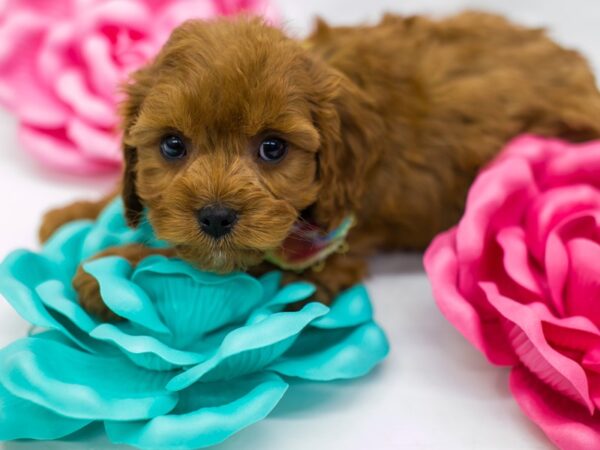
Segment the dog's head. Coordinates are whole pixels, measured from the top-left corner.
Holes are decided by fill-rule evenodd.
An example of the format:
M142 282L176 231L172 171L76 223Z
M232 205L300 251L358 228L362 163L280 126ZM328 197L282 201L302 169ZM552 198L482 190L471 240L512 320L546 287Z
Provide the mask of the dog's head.
M126 89L127 98L122 107L124 127L124 169L123 196L129 223L136 226L145 207L158 237L172 244L182 257L206 270L222 272L245 268L261 261L265 252L279 247L303 214L326 229L334 226L355 206L364 172L370 163L368 138L360 129L373 114L362 94L338 72L328 67L300 44L259 20L243 19L207 22L190 21L177 28L154 61L133 75ZM346 137L341 134L348 122L354 122Z

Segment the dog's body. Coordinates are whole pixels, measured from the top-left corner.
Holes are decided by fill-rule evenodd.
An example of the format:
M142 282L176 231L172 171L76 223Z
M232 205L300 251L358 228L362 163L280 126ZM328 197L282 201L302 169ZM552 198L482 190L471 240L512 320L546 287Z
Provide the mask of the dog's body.
M577 53L560 48L546 37L543 31L516 27L498 16L476 13L466 13L439 22L420 17L386 16L380 24L370 27L331 28L320 22L313 36L299 44L257 21L220 22L211 24L189 23L178 29L155 62L135 75L124 110L126 164L123 197L133 226L144 206L158 235L174 244L174 252L204 269L222 271L251 267L268 271L269 265L261 262L264 253L282 244L297 220L313 221L325 230L335 229L346 216L353 214L357 222L348 235L349 253L329 255L322 270L287 274L315 282L324 301L366 275L365 257L375 250L423 249L435 234L458 222L469 186L478 170L512 138L526 132L578 140L592 139L600 135L600 96L588 65ZM198 231L191 213L215 202L229 206L239 212L234 231L224 239L212 240ZM183 135L190 148L183 161L165 163L158 154L158 135L172 129ZM273 133L289 142L285 158L268 166L250 156L264 135ZM80 216L94 217L100 206L78 204L49 214L42 229L43 238L62 223ZM102 312L94 282L81 271L75 283L89 309ZM160 71L166 66L171 73L184 70L183 81L175 82ZM139 246L134 252L141 256L150 251Z

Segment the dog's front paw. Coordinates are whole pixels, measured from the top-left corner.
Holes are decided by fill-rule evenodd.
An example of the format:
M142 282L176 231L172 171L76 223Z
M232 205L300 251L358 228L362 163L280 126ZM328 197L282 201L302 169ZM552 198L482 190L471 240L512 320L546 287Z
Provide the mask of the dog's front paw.
M72 281L72 284L78 295L79 301L83 308L88 312L104 321L116 321L121 319L106 306L100 294L100 287L96 279L84 271L82 266L80 266Z

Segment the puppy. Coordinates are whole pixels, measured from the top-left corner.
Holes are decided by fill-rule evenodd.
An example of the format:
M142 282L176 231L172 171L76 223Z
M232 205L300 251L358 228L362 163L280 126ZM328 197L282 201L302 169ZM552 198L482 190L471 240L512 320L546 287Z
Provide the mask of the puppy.
M177 28L155 60L134 74L125 88L128 99L122 105L124 170L121 192L130 226L136 227L145 212L158 237L173 245L165 254L180 256L201 269L220 273L248 269L257 274L278 267L284 269L286 280L305 279L317 285L316 299L325 302L366 275L366 257L376 250L422 250L435 234L455 224L462 213L467 191L478 170L512 138L526 132L580 141L600 136L600 96L590 69L581 56L550 41L542 30L521 28L495 15L468 12L444 20L386 15L378 25L332 28L319 20L315 31L306 41L297 41L257 19L190 21ZM95 217L106 201L80 203L47 214L41 230L42 241L67 220ZM84 305L95 314L107 316L95 281L81 270L73 280ZM138 245L103 252L128 258L133 264L155 251Z

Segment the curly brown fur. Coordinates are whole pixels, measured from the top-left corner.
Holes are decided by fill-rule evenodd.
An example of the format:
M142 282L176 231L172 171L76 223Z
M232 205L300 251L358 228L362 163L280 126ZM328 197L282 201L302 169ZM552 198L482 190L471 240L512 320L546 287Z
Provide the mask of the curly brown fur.
M312 36L300 43L257 20L190 21L178 28L155 60L132 76L123 108L125 171L122 193L131 225L135 227L144 206L159 237L172 243L179 255L204 269L220 272L251 267L262 262L265 251L279 247L298 218L314 221L326 229L334 228L348 213L355 213L358 222L349 235L351 254L329 257L322 272L307 271L303 276L317 283L324 301L365 275L365 256L378 249L423 249L435 234L455 224L462 212L467 190L477 172L510 139L524 131L576 140L592 139L600 136L600 96L590 69L581 56L552 42L542 30L524 29L494 15L470 12L443 20L387 15L378 25L332 28L321 22ZM217 201L237 210L240 217L231 234L216 240L202 233L195 216L197 209ZM257 159L257 148L263 136L275 135L289 142L288 154L279 164L267 164ZM185 158L174 162L163 159L158 149L161 136L175 131L185 137L189 152Z

